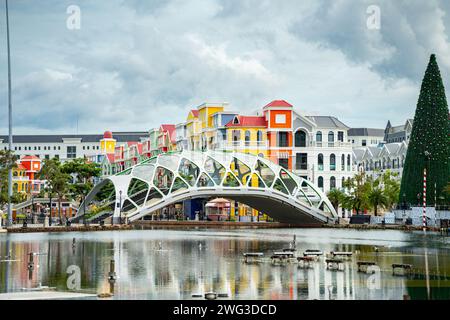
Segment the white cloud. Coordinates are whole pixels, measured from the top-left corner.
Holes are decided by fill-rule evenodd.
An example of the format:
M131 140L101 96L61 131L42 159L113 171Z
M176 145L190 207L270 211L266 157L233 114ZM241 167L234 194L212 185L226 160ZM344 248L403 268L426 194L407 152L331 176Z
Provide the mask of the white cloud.
M448 40L448 4L440 1L381 1L382 27L378 33L366 29L366 8L370 1L307 1L285 0L280 2L251 0L133 1L64 1L48 0L39 5L29 0L11 5L13 68L13 86L14 125L16 133L59 132L74 132L77 118L80 132L101 132L105 130L147 130L162 123L177 123L185 120L188 110L206 101L228 101L233 110L255 110L274 99L285 99L294 104L299 112L334 115L350 126L384 126L388 119L396 124L413 115L422 79L430 53L437 53L445 85L450 88L450 44ZM79 4L83 20L79 31L70 31L65 28L66 8L70 4ZM3 76L0 80L0 101L6 105L6 80ZM6 59L3 54L0 58L0 72L6 74ZM6 133L7 122L2 120L0 127ZM7 119L3 107L0 111L0 119Z

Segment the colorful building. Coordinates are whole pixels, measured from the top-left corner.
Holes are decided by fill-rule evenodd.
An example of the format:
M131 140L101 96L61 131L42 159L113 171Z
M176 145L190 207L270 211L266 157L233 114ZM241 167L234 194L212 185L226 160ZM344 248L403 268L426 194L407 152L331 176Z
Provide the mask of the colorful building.
M269 158L272 162L276 163L285 168L291 170L292 168L292 158L293 136L293 106L284 100L275 100L263 107L263 114L267 123L267 130L269 154Z
M190 150L200 150L200 141L201 127L201 123L199 119L199 111L195 109L189 112L188 115L186 122L186 130L187 148Z
M158 148L160 152L168 152L175 151L177 146L176 141L176 136L175 125L171 124L164 124L159 127L158 141Z

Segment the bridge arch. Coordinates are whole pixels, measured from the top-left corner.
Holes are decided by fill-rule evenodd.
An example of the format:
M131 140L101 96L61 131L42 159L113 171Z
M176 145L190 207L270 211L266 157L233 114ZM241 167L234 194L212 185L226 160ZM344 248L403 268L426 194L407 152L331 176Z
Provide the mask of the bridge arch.
M87 196L85 201L88 208L90 202L95 201L96 195L105 185L113 183L115 196L107 199L103 205L110 210L110 214L116 219L121 215L126 217L132 222L168 205L188 199L215 197L223 197L241 202L267 214L279 222L298 224L319 224L337 219L337 214L332 205L323 192L311 182L298 176L262 157L248 154L210 151L205 152L189 151L184 150L176 153L165 153L146 160L126 170L109 177L100 182ZM83 203L75 220L84 216Z

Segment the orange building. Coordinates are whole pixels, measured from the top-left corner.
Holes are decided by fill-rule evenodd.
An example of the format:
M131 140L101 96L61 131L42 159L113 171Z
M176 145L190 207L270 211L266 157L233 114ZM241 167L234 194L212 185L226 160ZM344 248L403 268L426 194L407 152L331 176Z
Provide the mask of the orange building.
M39 193L44 182L36 178L36 174L41 170L41 159L35 156L31 155L30 156L26 156L20 159L19 162L20 165L25 168L25 174L28 178L28 192L34 194Z
M275 100L267 104L263 109L263 113L267 122L267 132L269 144L269 157L272 162L276 163L285 168L290 170L292 169L293 131L293 106L284 100Z

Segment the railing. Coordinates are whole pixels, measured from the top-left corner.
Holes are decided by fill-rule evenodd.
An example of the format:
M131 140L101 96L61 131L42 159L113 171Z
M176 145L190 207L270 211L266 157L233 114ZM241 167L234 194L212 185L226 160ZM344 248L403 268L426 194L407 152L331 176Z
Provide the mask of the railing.
M318 148L325 147L331 148L348 147L352 147L352 143L350 142L334 141L336 142L326 142L310 141L309 144L310 147L320 147Z
M216 150L225 150L244 149L252 149L259 148L263 149L268 147L268 142L266 141L231 141L233 142L217 143L214 146Z

